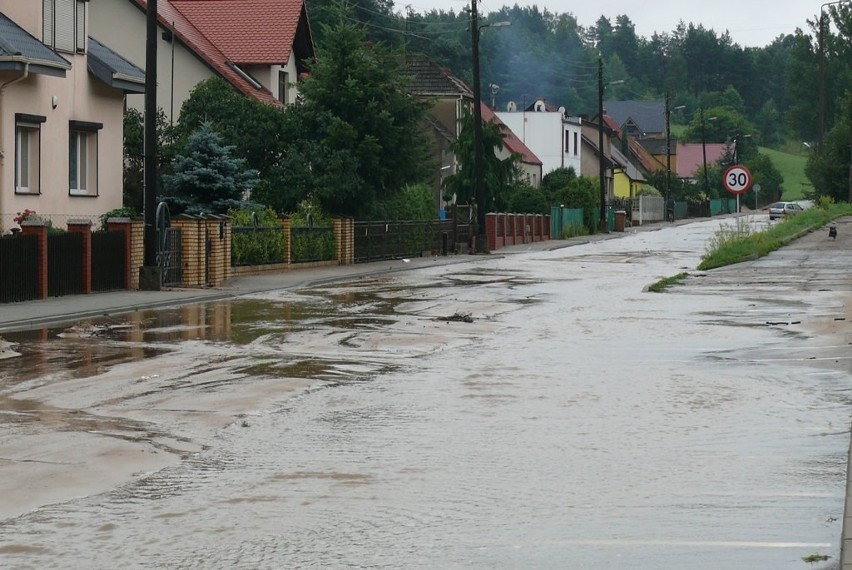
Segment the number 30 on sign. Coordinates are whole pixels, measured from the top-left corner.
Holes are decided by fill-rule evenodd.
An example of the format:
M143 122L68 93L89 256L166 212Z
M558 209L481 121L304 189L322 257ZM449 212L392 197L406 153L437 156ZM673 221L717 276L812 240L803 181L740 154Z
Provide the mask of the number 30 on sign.
M737 195L747 192L752 187L752 176L748 168L742 165L733 165L726 170L723 175L723 186L730 192Z

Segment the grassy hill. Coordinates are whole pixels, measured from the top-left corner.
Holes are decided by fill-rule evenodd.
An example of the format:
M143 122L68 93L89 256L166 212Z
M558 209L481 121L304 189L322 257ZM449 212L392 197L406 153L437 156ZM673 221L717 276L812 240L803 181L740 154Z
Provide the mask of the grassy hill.
M804 173L807 157L799 155L782 152L764 147L760 147L759 152L768 156L784 178L783 186L784 190L781 199L786 201L802 199L804 192L811 190L811 185Z

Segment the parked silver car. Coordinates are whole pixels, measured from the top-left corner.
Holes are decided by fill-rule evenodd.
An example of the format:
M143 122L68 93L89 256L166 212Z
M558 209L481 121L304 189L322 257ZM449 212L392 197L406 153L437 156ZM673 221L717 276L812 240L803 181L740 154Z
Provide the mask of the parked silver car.
M795 202L777 202L770 205L769 210L769 219L774 220L778 218L782 218L790 215L794 215L804 211L802 206Z

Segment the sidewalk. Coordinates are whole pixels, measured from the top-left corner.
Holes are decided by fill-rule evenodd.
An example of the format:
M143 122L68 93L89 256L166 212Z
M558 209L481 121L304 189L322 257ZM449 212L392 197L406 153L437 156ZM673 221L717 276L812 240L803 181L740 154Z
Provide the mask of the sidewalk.
M144 291L130 290L59 297L16 303L0 304L0 333L35 329L51 325L58 325L92 317L126 313L146 309L174 306L233 298L252 293L280 289L294 289L368 275L373 275L443 265L478 262L502 256L533 251L544 251L621 237L639 232L657 230L668 225L665 221L627 228L623 233L596 234L561 240L549 240L505 247L486 255L458 255L411 258L405 261L400 259L342 266L331 266L270 272L258 275L238 276L215 288L170 288L159 291ZM697 219L677 221L677 225L693 222Z
M0 333L27 330L66 323L86 318L131 312L139 310L220 300L263 291L299 288L358 277L443 265L479 262L499 256L527 251L540 251L588 242L589 238L578 238L574 240L551 240L507 247L486 255L458 255L389 260L343 266L331 266L270 272L262 274L233 277L220 286L211 288L169 288L158 291L145 291L129 290L68 296L0 305ZM607 237L626 234L611 234Z

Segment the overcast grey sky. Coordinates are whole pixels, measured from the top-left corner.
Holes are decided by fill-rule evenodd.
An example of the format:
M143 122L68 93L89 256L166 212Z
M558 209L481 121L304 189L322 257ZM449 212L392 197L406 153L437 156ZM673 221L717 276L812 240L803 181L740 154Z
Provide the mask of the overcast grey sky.
M623 14L628 16L635 25L637 35L649 38L655 32L672 32L680 22L699 24L720 34L727 30L735 42L743 46L762 47L772 42L779 34L793 34L797 27L808 33L806 19L814 19L820 10L821 0L657 0L650 2L638 2L634 0L599 0L595 1L543 0L539 1L519 0L482 0L479 4L479 11L483 14L500 8L505 5L537 6L555 13L572 13L577 19L579 24L585 27L592 26L601 15L606 15L614 25L616 16ZM395 0L395 10L401 12L410 5L414 11L421 13L433 9L461 11L470 4L469 0Z

